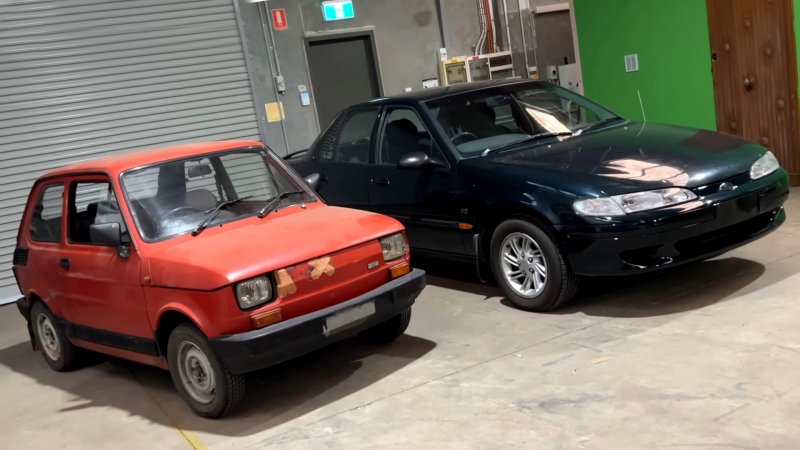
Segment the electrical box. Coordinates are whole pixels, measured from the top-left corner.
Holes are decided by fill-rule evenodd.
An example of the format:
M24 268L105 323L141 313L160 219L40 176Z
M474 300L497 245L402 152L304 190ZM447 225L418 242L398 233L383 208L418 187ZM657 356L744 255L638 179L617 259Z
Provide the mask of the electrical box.
M509 78L514 76L512 55L510 51L504 51L479 55L469 56L461 56L445 60L439 61L439 73L442 86L467 82Z
M472 57L468 60L469 74L469 81L482 81L491 79L489 64L488 58L477 56L476 57Z
M501 51L482 55L487 59L489 67L490 75L491 79L499 79L510 78L514 76L512 55L511 51Z
M573 63L574 64L569 64L557 66L558 77L557 82L560 86L578 92L579 75L577 67L577 64Z
M547 81L549 81L555 84L558 84L559 75L558 66L554 65L548 65L547 67L546 65L547 77Z
M465 57L457 57L439 62L439 69L441 81L441 85L445 86L455 84L468 82L469 80L467 61Z
M274 78L276 89L279 93L284 94L286 93L286 87L284 77L281 75L276 75Z

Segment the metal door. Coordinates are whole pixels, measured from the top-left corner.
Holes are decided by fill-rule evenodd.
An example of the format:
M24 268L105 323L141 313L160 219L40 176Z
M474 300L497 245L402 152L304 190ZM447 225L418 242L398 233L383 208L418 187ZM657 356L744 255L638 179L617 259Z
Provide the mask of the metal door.
M335 38L307 39L307 55L312 87L316 101L316 107L320 126L323 131L342 110L356 103L369 100L381 95L378 68L376 64L375 52L371 34L358 33L338 36Z

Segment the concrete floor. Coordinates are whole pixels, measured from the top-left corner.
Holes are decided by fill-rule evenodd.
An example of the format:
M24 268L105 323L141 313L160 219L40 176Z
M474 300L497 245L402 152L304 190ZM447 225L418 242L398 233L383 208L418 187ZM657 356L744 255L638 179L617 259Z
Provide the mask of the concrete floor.
M595 281L584 286L577 300L553 314L528 313L508 307L495 287L476 284L468 268L454 269L459 278L433 276L417 304L408 333L391 346L372 347L353 340L251 376L246 405L234 416L214 422L193 416L174 391L168 373L117 360L103 361L73 373L52 373L39 355L31 352L23 322L13 306L0 308L0 434L3 448L179 449L184 448L244 449L257 448L557 448L638 449L664 447L690 448L787 449L800 447L800 274L800 190L788 201L788 223L767 238L710 261L690 265L652 276Z

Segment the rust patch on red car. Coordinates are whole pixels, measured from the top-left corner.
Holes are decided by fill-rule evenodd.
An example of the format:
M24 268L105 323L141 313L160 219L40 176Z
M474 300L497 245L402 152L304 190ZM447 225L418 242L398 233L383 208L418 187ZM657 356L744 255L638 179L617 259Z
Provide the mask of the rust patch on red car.
M276 272L277 289L278 297L283 298L296 292L297 288L295 283L293 279L287 270L288 269L281 269Z
M335 268L331 263L331 259L328 255L324 257L309 261L308 264L310 266L311 270L310 274L311 278L315 280L319 278L324 274L331 276L335 273Z

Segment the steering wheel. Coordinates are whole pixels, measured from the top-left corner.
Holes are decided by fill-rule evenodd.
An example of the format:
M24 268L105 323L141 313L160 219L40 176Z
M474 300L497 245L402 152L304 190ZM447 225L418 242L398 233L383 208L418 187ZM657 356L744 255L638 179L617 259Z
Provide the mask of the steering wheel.
M461 143L456 141L466 137L471 137L470 141L472 140L476 140L478 139L477 135L471 132L465 131L458 133L452 137L450 139L453 144Z
M200 210L186 205L182 205L172 209L164 215L164 219L166 220L170 219L174 216L179 216L191 214L195 213L200 212Z

